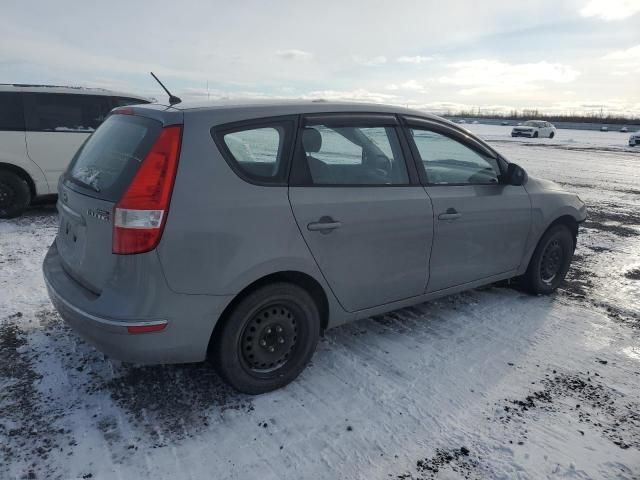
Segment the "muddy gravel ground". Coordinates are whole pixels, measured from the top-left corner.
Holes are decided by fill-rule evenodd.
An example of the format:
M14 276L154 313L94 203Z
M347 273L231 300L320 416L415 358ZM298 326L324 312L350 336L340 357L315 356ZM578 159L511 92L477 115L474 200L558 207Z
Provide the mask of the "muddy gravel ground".
M288 388L258 397L239 395L223 384L208 364L147 367L124 364L105 357L68 329L49 303L40 272L40 263L57 230L54 207L37 207L20 219L0 222L0 479L261 478L431 479L436 478L640 478L640 152L586 145L502 141L493 137L495 147L535 175L554 180L580 195L589 207L589 219L582 227L573 266L561 290L551 297L532 297L509 285L495 285L346 325L326 333L309 368Z

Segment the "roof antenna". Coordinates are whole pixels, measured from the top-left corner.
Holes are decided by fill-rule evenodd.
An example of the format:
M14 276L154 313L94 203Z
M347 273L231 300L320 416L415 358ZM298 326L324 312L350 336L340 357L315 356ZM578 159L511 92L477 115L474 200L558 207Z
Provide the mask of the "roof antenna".
M160 85L167 94L168 94L169 98L169 104L172 105L176 104L181 103L182 100L178 97L173 95L169 91L153 72L149 72L153 77Z

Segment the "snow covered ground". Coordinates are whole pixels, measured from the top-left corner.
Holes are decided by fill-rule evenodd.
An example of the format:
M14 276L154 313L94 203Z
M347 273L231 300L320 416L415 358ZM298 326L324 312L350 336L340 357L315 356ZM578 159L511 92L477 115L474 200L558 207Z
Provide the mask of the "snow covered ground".
M41 261L57 230L54 208L36 208L19 220L0 221L0 478L185 479L271 479L576 478L640 478L640 149L629 149L620 134L562 130L554 140L511 140L508 127L467 125L486 138L507 157L534 174L560 182L588 203L590 218L581 230L574 266L563 289L552 297L533 297L506 286L492 286L350 324L328 332L307 370L288 388L258 397L241 396L223 385L208 365L137 367L110 360L79 339L61 321L48 301L40 271Z

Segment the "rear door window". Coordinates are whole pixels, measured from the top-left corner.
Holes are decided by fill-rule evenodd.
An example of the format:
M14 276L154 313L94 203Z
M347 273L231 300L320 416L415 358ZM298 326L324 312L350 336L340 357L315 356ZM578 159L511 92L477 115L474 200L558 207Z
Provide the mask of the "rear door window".
M111 201L117 201L122 195L158 136L162 128L162 124L158 121L144 117L129 115L111 115L87 140L76 154L65 177L89 195Z
M366 186L407 185L409 180L405 161L395 127L388 126L350 126L314 125L303 128L301 134L301 148L296 158L296 183L311 185L357 185Z
M73 94L27 93L25 97L26 117L27 130L32 131L61 132L93 132L104 120L112 107L110 97L102 96Z
M21 94L16 92L0 92L0 130L9 131L23 131L25 128L23 107Z

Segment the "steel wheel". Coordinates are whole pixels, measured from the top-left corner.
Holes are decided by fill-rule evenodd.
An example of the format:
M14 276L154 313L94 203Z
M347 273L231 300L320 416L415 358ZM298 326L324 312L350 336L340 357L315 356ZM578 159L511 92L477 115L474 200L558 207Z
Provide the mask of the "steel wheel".
M289 282L275 282L256 289L242 298L225 319L215 334L210 345L215 367L225 380L239 391L250 394L260 394L285 386L297 377L310 360L316 347L321 329L321 321L318 306L309 292L300 286Z
M541 258L540 271L541 280L547 284L551 284L558 274L563 264L563 250L560 243L556 238L547 244Z
M298 328L296 321L295 309L283 304L274 304L262 309L250 319L242 334L240 347L243 362L247 368L256 373L270 373L286 364L296 348L298 337Z

